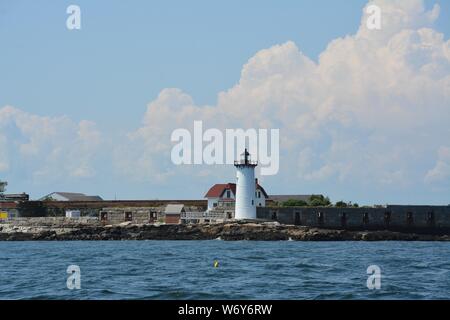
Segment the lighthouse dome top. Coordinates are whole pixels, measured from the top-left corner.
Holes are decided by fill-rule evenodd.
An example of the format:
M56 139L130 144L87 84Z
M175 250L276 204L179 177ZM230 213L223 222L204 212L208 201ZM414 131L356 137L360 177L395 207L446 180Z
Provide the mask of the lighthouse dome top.
M245 151L241 154L240 159L240 160L234 162L235 166L247 166L256 167L258 163L256 162L258 161L253 161L251 160L251 156L247 149L245 149Z

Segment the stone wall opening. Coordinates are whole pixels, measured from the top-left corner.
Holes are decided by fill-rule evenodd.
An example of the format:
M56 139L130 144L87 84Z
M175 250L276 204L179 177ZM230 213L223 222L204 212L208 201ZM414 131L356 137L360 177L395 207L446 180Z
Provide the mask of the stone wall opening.
M407 212L406 221L408 226L410 226L414 224L414 217L412 212Z
M370 221L369 220L369 215L366 211L363 215L363 223L364 225L368 225Z
M108 219L108 213L104 211L100 212L100 220L103 221L107 221Z
M125 212L124 216L124 220L127 221L132 221L133 219L133 213L131 212Z
M432 227L433 226L435 225L435 216L433 211L429 211L431 212L428 212L427 218L427 222L428 226Z
M318 224L319 226L323 226L324 222L324 216L323 212L318 212L317 214Z
M294 223L296 225L301 225L301 221L300 212L295 212Z
M276 221L277 219L277 212L275 211L273 211L271 216L271 220L272 220Z
M150 211L149 216L149 222L152 223L156 222L157 220L157 212L155 211Z
M347 223L347 216L346 212L342 212L344 213L341 213L341 225L342 227L346 227Z
M390 211L386 211L384 214L384 223L387 228L390 224L391 220L391 213Z

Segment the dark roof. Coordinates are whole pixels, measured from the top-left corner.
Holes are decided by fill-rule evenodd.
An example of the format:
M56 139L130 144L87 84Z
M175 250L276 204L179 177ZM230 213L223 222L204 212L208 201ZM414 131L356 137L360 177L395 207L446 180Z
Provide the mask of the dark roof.
M29 201L29 195L25 193L20 193L22 194L6 194L0 195L0 199L3 201Z
M14 209L18 207L19 205L19 203L15 201L14 202L10 201L6 202L0 201L0 210L5 209Z
M284 202L289 200L293 200L309 202L312 195L270 195L268 200L274 201L277 202Z
M209 190L204 197L207 198L216 198L221 197L226 190L229 189L233 192L234 196L236 193L236 184L234 183L228 183L226 184L217 184L210 188ZM262 186L257 183L256 182L256 187L257 191L259 189L264 194L265 198L269 198L266 192Z
M266 199L269 198L269 197L265 190L262 186L257 183L256 187L258 188L256 189L260 189L260 190L264 195Z
M175 214L180 214L183 212L185 212L184 205L182 204L168 204L165 209L165 213L166 215Z
M217 184L210 188L208 192L206 193L205 198L221 197L225 190L229 189L234 193L232 194L236 194L236 184L230 183L226 184Z
M57 194L65 198L69 201L103 201L103 199L99 196L88 196L84 194L80 193L59 192L58 192L54 192L43 198L44 199L48 197L50 197L54 194Z

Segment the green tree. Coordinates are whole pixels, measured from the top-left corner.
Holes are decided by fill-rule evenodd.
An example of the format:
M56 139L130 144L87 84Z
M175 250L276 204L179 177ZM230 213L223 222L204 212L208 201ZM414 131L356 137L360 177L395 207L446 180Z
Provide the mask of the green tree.
M300 200L290 199L288 200L283 202L282 205L284 207L301 207L308 206L308 203L306 201Z
M322 196L324 195L312 195L310 198L309 205L315 207L323 206L327 206L331 205L330 199L327 197Z
M55 201L55 199L50 196L47 196L43 198L42 201L47 202L51 201Z
M344 208L349 206L346 202L342 201L337 201L339 202L336 202L335 206L337 207Z
M6 188L7 184L7 182L3 181L0 180L0 194L4 192Z

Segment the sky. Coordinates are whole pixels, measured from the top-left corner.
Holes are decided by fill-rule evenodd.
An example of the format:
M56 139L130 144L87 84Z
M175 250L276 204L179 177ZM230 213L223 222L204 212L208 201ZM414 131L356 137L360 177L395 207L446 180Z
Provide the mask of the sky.
M207 128L275 128L280 130L280 170L277 175L259 177L268 194L326 194L334 201L344 200L365 204L450 204L450 59L450 1L394 0L245 1L84 1L0 1L0 180L8 180L8 192L26 192L36 199L54 191L68 191L99 195L107 199L200 199L214 183L235 182L234 166L177 166L172 163L170 134L177 128L192 128L194 120L202 120ZM381 7L382 30L367 30L365 7L371 3ZM81 8L81 30L68 30L66 8L73 3Z

